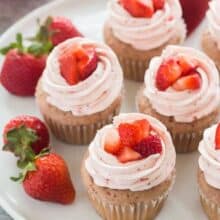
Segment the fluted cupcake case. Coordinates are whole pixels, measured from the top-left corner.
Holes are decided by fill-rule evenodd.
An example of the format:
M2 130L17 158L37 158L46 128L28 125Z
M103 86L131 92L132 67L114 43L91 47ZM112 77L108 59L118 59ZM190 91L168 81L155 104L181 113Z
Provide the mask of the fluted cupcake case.
M175 169L172 173L171 177L163 182L159 185L149 190L133 192L129 190L115 190L103 187L98 186L94 183L92 178L88 173L85 167L85 159L81 169L82 178L90 200L93 206L97 212L103 219L108 220L151 220L155 218L163 206L168 194L172 187L175 181Z
M220 220L220 190L214 188L207 183L204 176L204 174L199 168L198 175L198 184L200 196L201 206L202 204L203 209L207 215L209 219L210 220Z

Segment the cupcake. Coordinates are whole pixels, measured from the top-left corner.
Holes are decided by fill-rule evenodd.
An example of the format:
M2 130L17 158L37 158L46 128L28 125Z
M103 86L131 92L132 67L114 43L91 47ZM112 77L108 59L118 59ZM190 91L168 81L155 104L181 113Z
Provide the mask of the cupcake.
M209 9L207 13L208 22L208 26L207 30L205 30L202 36L202 47L204 51L209 57L213 59L219 70L220 68L220 13L219 15L220 7L220 1L218 0L213 0L209 2Z
M219 76L218 71L214 63L203 53L191 48L176 46L168 46L163 52L161 56L152 59L149 68L146 72L144 85L139 91L136 99L137 107L140 112L152 115L164 123L170 132L177 152L182 153L190 152L196 150L201 139L204 129L215 123L217 118L219 115L220 93L219 84Z
M97 43L85 38L73 38L62 43L55 48L51 53L48 58L46 67L41 79L39 81L36 91L36 97L37 103L44 118L51 130L57 138L71 144L87 144L92 140L97 130L106 124L110 123L113 117L119 113L122 98L123 82L123 75L122 70L116 56L110 48L100 43Z
M104 26L104 37L105 41L115 52L118 57L123 69L124 74L126 78L137 81L143 81L145 71L149 64L150 59L155 56L160 55L164 47L170 44L180 44L185 40L186 30L185 24L182 18L182 11L179 0L172 0L160 1L150 0L146 1L132 0L109 0L108 9L109 14Z
M199 189L201 202L203 208L210 220L220 220L220 214L219 209L220 211L220 124L216 124L206 130L205 130L203 139L199 145L199 151L201 155L199 159L198 182Z
M98 131L87 152L82 163L82 167L81 171L84 184L89 196L91 203L102 218L108 220L118 220L125 219L140 220L153 219L158 213L162 207L173 185L175 178L175 166L176 156L175 149L173 145L171 137L165 126L156 119L144 114L136 113L131 113L127 114L122 114L114 118L113 123L104 127Z

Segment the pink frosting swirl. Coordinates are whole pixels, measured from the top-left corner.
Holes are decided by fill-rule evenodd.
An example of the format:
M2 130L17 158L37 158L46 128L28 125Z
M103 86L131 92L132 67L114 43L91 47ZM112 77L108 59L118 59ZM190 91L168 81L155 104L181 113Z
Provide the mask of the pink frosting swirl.
M152 18L138 18L134 17L129 13L119 4L118 0L110 0L108 7L109 9L109 16L108 21L112 29L115 36L123 42L130 44L135 48L141 50L148 50L160 47L162 45L167 42L174 37L179 37L183 43L186 35L186 27L184 22L182 18L182 10L180 5L179 0L166 0L165 6L163 10L159 10L154 14Z
M100 130L98 132L92 143L90 144L89 149L89 156L86 160L85 165L88 172L93 179L96 185L113 189L118 189L123 190L128 189L132 191L136 191L147 190L153 187L158 185L167 179L171 178L171 174L175 167L176 155L174 147L172 141L171 137L165 126L160 122L154 118L151 117L144 114L136 113L131 113L129 114L121 114L114 118L113 124L104 127ZM151 125L159 135L161 139L162 145L162 153L149 156L148 158L136 161L123 164L118 161L115 156L109 154L104 150L104 146L105 134L107 133L108 129L117 128L120 123L126 122L130 123L137 120L141 120L142 119L147 119Z
M42 86L44 91L48 94L47 101L51 104L55 106L59 109L63 111L71 111L75 115L79 116L84 115L88 115L99 112L105 110L108 106L112 104L115 99L120 95L123 85L123 74L120 65L116 56L110 48L103 44L95 42L85 38L74 38L64 42L56 47L51 53L48 58L46 68L43 74L42 81ZM60 55L64 50L64 49L74 45L78 46L80 45L89 46L93 46L99 58L98 66L91 76L75 85L72 86L68 84L62 76L60 72L59 61L58 59Z
M218 46L218 49L220 49L220 13L219 15L220 9L220 1L218 0L213 0L209 2L209 9L207 13L208 22L209 26L209 30L212 36L216 42Z
M168 46L163 52L160 57L156 57L151 60L149 68L146 72L145 77L145 87L144 94L149 100L153 108L160 114L166 116L173 116L177 122L190 122L208 115L217 109L219 105L220 101L219 74L217 69L215 65L211 59L207 56L201 52L191 48L176 46ZM199 67L197 70L200 74L202 80L202 84L201 88L193 91L189 90L181 91L175 91L174 89L170 88L165 91L159 91L156 86L155 80L158 69L163 61L166 59L179 56L184 56L197 62Z
M220 150L216 150L215 147L216 146L215 141L215 137L217 125L213 125L213 126L205 130L203 138L199 145L199 151L201 155L199 159L199 168L204 172L204 176L206 180L209 185L215 188L220 189Z

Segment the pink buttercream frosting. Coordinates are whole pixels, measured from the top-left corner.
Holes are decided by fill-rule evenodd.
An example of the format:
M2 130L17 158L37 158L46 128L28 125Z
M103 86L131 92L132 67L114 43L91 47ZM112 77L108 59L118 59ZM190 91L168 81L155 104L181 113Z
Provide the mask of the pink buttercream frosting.
M176 156L175 150L173 145L171 137L165 126L160 122L154 118L151 117L144 114L136 113L131 113L129 114L121 114L115 117L112 125L108 125L99 130L97 134L92 142L89 147L89 155L85 163L86 168L88 172L93 179L96 185L113 189L137 191L146 190L158 185L167 179L171 178L172 172L175 168ZM107 133L109 129L116 128L118 127L120 123L131 123L136 120L140 120L143 119L147 119L155 131L157 132L161 139L162 145L162 153L152 155L145 159L139 160L132 162L124 163L120 163L115 156L106 152L104 149L105 134Z
M164 9L156 11L152 17L153 18L140 18L134 17L120 5L118 0L110 0L108 7L109 14L108 21L112 29L114 34L117 38L123 42L130 44L135 48L141 50L148 50L160 47L162 45L167 42L174 37L179 37L182 43L186 36L186 27L184 22L182 18L182 10L180 5L179 0L166 0Z
M219 73L215 65L211 59L207 56L201 52L192 48L183 47L177 46L168 46L163 52L161 56L153 58L150 63L149 68L146 72L145 77L145 85L144 94L150 102L153 108L160 114L166 116L173 116L176 122L184 122L188 123L206 116L208 115L217 109L220 103ZM177 91L171 88L170 88L165 91L159 91L156 86L155 80L158 69L163 61L169 58L178 57L178 56L187 57L187 59L195 60L199 64L197 70L200 74L202 82L201 88L194 90Z
M199 145L199 151L201 155L199 159L199 167L204 173L205 179L209 185L215 188L220 189L220 150L216 150L215 138L217 125L213 125L213 126L205 130L203 138Z
M213 0L209 2L209 9L207 13L208 22L209 26L209 30L212 36L216 42L219 50L220 48L220 12L220 1L218 0Z
M58 45L51 53L48 58L46 68L43 74L42 81L42 89L48 94L47 101L52 105L63 111L71 111L73 115L79 116L88 115L102 111L112 104L115 99L120 95L123 85L123 74L120 65L116 56L110 48L103 44L95 42L85 38L73 38ZM94 47L99 59L99 61L96 69L86 80L82 81L77 84L72 86L68 84L62 76L60 72L59 57L61 53L65 52L65 48L74 47L74 45L79 46L90 46Z

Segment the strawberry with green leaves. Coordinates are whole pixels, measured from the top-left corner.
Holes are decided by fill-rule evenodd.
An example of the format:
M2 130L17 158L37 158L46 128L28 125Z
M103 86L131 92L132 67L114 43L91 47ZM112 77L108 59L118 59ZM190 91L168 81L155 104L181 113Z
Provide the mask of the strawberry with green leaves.
M19 32L16 37L16 42L12 42L11 44L4 48L0 49L1 54L5 55L5 60L4 60L0 74L0 80L3 87L11 93L15 95L22 96L33 96L35 92L35 88L39 79L42 74L46 64L46 59L48 54L52 48L51 43L45 43L33 42L29 47L25 47L23 43L23 37Z
M48 147L48 133L44 124L37 118L29 116L22 116L12 119L5 127L3 136L5 144L3 148L4 151L10 151L18 158L17 163L18 168L21 170L18 177L12 177L11 180L21 182L26 193L33 198L44 201L56 202L63 204L69 204L73 202L75 197L75 190L71 180L67 165L63 159L58 155L54 153L51 153Z

